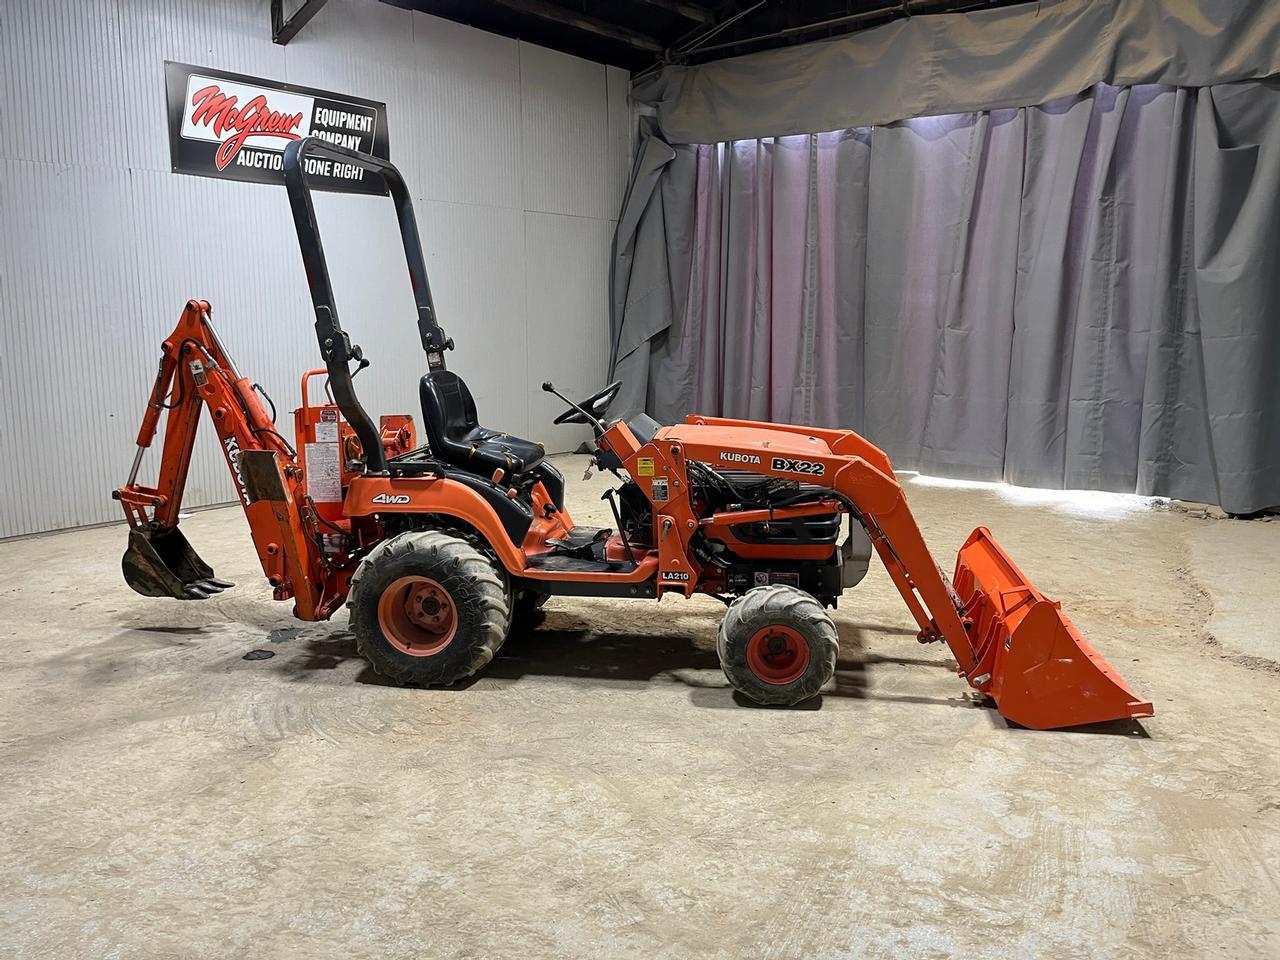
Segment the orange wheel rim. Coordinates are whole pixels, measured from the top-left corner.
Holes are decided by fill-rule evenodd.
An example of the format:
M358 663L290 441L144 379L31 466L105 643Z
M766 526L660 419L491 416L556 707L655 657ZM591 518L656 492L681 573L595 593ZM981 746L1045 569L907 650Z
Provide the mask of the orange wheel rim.
M458 620L457 607L449 593L434 579L418 576L407 576L396 580L383 592L378 605L379 625L384 636L399 652L418 657L429 657L438 654L450 644L456 635Z
M803 636L793 628L780 625L770 625L759 630L751 637L746 647L747 665L755 676L763 682L774 685L786 685L794 682L804 675L810 660L809 646Z

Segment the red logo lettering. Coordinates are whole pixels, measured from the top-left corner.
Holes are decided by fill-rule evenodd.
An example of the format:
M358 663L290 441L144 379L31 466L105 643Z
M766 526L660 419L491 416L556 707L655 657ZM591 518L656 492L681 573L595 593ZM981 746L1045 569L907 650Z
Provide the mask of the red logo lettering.
M250 137L273 137L296 141L300 137L293 131L302 123L303 113L281 113L270 109L265 96L259 94L242 106L238 106L238 97L224 95L217 84L199 89L192 97L192 124L209 126L217 137L224 138L215 155L215 167L221 171L232 161Z

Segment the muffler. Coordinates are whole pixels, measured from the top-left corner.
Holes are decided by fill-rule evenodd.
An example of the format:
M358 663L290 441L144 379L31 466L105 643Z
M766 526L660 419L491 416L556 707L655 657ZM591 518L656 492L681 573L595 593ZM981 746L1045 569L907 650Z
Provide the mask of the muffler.
M212 568L201 559L178 529L152 524L146 527L135 527L130 530L128 546L122 560L122 569L125 581L136 593L151 597L170 597L182 600L202 600L235 585L231 582L214 577Z
M962 607L978 665L969 676L970 683L993 698L1001 715L1020 725L1037 729L1054 729L1115 720L1154 716L1152 704L1137 697L1112 666L1089 644L1055 602L1047 599L1039 592L983 526L973 532L959 552L953 584Z

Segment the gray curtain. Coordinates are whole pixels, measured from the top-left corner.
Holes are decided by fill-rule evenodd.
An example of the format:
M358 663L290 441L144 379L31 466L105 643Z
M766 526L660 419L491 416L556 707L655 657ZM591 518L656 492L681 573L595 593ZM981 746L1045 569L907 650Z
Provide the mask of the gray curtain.
M1042 104L1105 83L1120 87L1150 84L1195 88L1280 74L1280 4L1273 0L1038 0L994 9L906 16L882 26L819 41L689 66L669 65L635 84L634 97L654 109L663 135L670 144L727 141L889 123L900 119Z
M669 146L647 128L665 158L647 197L630 197L633 251L624 285L615 274L615 370L631 387L626 406L671 421L692 412L853 427L884 448L899 468L1026 485L1128 491L1219 503L1233 513L1280 505L1280 81L1270 79L1196 89L1097 85L1084 94L1038 106L925 118L813 135Z

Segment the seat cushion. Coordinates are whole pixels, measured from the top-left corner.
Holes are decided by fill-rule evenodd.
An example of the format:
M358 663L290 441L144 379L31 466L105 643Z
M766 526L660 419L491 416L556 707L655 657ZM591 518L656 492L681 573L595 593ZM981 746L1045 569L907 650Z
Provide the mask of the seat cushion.
M543 458L544 450L539 444L479 425L474 398L462 378L452 371L438 370L423 376L420 385L420 397L428 442L434 455L460 468L489 475L499 468L512 475L521 474L537 466Z
M545 451L538 443L479 427L469 441L475 450L468 458L481 461L490 473L494 469L501 468L516 474L522 473L538 465L545 455Z

